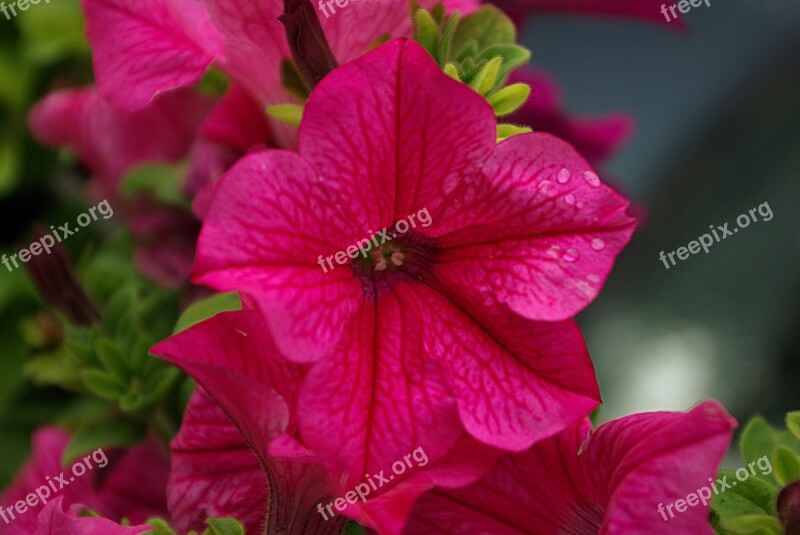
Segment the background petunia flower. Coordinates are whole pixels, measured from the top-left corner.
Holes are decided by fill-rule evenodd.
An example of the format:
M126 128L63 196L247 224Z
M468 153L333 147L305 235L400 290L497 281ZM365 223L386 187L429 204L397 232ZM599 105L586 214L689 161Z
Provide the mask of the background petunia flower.
M594 432L588 420L566 430L557 436L539 443L526 452L504 454L492 470L476 484L456 490L436 489L423 496L417 503L407 526L407 533L446 534L502 533L512 535L554 533L618 535L628 534L669 535L677 533L714 534L708 521L709 505L700 503L665 521L658 509L710 485L729 445L736 422L717 402L707 401L685 413L669 412L635 414L603 424Z
M596 406L600 396L581 335L569 318L593 299L635 225L625 214L626 201L601 183L588 164L567 144L547 134L518 135L497 146L493 110L478 93L444 75L418 44L398 39L330 73L311 94L299 132L299 153L265 151L245 156L219 181L199 239L194 281L222 291L241 290L251 295L266 319L280 351L296 362L317 364L306 377L298 417L305 440L315 450L343 452L355 472L367 466L380 466L421 445L433 460L446 453L466 430L480 442L518 451L580 419ZM384 244L377 243L348 264L324 271L319 262L410 215L419 214L423 223ZM331 425L342 431L331 437Z
M79 509L90 509L107 518L119 521L125 518L134 523L141 523L153 516L166 516L166 497L165 490L169 466L166 450L156 440L149 440L139 446L126 450L103 449L109 462L106 467L95 466L81 477L77 477L53 496L48 504L39 503L9 523L0 522L0 535L27 535L51 532L39 527L48 525L51 521L57 525L70 524L69 515L63 510L75 506ZM60 464L70 436L64 431L56 428L42 428L33 436L33 452L31 460L23 467L13 483L0 497L0 505L12 505L48 482L48 478L52 478L68 471ZM52 533L62 533L54 529Z
M518 20L524 20L529 17L535 17L542 13L564 13L582 15L639 19L669 25L676 29L682 29L686 27L681 17L669 22L661 12L662 0L508 0L494 0L493 3Z

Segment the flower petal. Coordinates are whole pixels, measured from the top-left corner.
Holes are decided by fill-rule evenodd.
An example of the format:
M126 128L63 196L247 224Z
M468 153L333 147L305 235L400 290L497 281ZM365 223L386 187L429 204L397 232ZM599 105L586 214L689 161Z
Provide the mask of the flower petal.
M443 287L494 308L508 307L515 312L530 319L553 321L572 317L595 298L612 267L616 256L627 243L634 229L635 220L624 214L629 202L603 184L585 160L568 144L548 134L533 133L515 136L499 144L496 151L483 168L484 180L466 181L437 216L449 225L436 231L447 233L439 237L444 252L434 270Z
M200 80L213 59L213 55L189 37L204 32L204 41L209 44L219 40L217 33L205 33L213 29L207 23L205 9L186 0L179 5L192 11L183 11L185 18L179 21L172 15L171 0L142 0L135 2L120 0L82 0L87 26L87 38L92 46L94 69L100 90L105 97L118 108L133 111L145 108L158 93L194 84Z

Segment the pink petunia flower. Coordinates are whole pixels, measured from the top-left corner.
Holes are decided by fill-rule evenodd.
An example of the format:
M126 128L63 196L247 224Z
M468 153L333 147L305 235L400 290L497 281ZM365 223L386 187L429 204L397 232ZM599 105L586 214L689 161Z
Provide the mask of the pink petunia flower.
M63 506L64 498L60 497L49 503L38 516L38 531L26 531L25 535L138 535L154 531L151 525L122 526L115 522L102 518L87 516L79 516L86 510L82 507L77 505L64 512Z
M41 487L48 487L50 480L55 482L49 487L58 489L58 494L46 488L39 493L49 501L45 504L38 498L25 503L25 511L14 518L6 511L6 522L0 522L0 535L30 535L38 533L93 533L89 531L76 531L65 526L73 524L74 513L64 513L64 508L89 509L116 521L126 518L134 523L141 523L153 516L166 516L166 499L165 490L169 464L165 449L153 439L129 450L104 450L102 456L92 460L92 468L79 477L71 477L69 467L62 466L61 459L69 440L68 433L56 428L42 428L33 436L33 456L20 472L13 484L0 497L0 506L8 507L24 501ZM120 533L142 533L140 530ZM45 528L52 524L61 528Z
M736 425L735 420L717 402L704 402L686 413L648 413L632 415L601 425L595 432L587 420L519 454L504 454L492 470L476 484L456 490L436 489L423 496L415 506L406 533L423 533L432 535L489 534L517 535L530 534L631 535L714 534L708 520L711 487ZM672 506L678 500L685 500L681 513ZM687 509L685 499L695 493L694 504ZM701 492L706 501L698 499Z
M416 498L435 485L460 486L474 482L487 472L498 455L495 451L466 438L448 455L446 462L424 464L379 486L364 485L361 490L369 500L354 501L354 491L346 501L343 497L364 480L361 472L348 471L341 463L338 456L314 451L306 447L299 431L296 415L306 368L289 362L280 357L260 314L254 309L220 314L158 344L152 351L187 371L201 385L188 406L180 432L172 444L172 470L168 491L170 511L178 530L200 529L207 516L233 516L245 523L248 533L341 533L348 515L383 533L390 533L388 526L402 527ZM344 511L334 510L334 517L323 506L339 498L350 504ZM346 431L333 426L327 430L332 435ZM388 471L391 464L380 467Z
M293 100L281 85L280 66L282 59L291 58L284 28L278 20L284 9L284 2L280 0L254 2L250 0L149 0L133 3L122 0L81 0L87 20L87 36L92 48L95 73L101 93L119 108L131 110L144 108L159 93L196 84L212 64L217 65L254 97L261 107ZM331 1L315 0L313 4L335 57L342 63L363 54L377 39L387 35L394 37L410 36L412 28L407 2L396 0L345 1L338 4ZM285 124L272 122L273 131L281 146L292 147L294 134ZM449 10L459 9L464 15L478 6L477 0L446 0ZM426 1L422 5L429 6L436 2Z
M586 161L569 145L547 134L518 135L496 145L496 122L489 104L470 88L447 77L419 45L400 38L329 74L311 94L299 132L299 152L265 151L245 156L219 181L199 239L194 281L221 291L240 290L251 295L266 319L279 349L292 361L316 364L305 379L298 416L300 429L309 446L317 451L342 452L354 472L389 462L421 445L433 460L443 456L466 430L480 442L520 451L587 415L600 400L593 369L580 334L570 318L595 298L620 249L628 242L636 222L625 215L626 201L601 183ZM413 216L419 219L414 229L391 226ZM367 238L385 228L369 247Z

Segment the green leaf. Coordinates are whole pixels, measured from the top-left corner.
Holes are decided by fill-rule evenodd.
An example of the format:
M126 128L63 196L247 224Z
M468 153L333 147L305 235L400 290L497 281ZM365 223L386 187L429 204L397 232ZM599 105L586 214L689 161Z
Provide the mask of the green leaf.
M800 411L795 411L793 412L789 412L786 416L786 426L793 436L800 440Z
M452 41L460 21L460 14L457 10L449 17L443 27L440 42L439 41L438 55L439 65L442 67L450 60Z
M53 353L38 355L27 362L23 369L23 375L30 380L33 384L41 387L46 386L58 386L71 391L80 385L80 380L79 371L75 363L74 359L68 358L70 354L59 351Z
M415 32L414 39L436 59L438 50L439 30L438 25L430 13L423 9L418 9L414 15L414 22Z
M153 526L155 528L153 530L146 532L149 535L178 535L169 525L166 521L160 518L154 518L147 521L147 525Z
M190 209L190 200L182 191L183 182L186 176L186 165L182 163L173 165L159 164L148 164L137 166L124 177L121 186L121 192L123 196L131 198L143 193L149 194L157 201L165 205L178 207L186 209Z
M502 63L502 59L497 57L487 62L470 82L470 87L480 94L485 95L489 93L496 85L498 73Z
M19 16L16 20L24 43L25 58L37 63L51 62L69 54L77 53L89 55L89 48L84 37L84 26L79 0L59 0L37 6L31 6L23 16Z
M525 103L530 94L530 87L523 83L515 83L501 89L488 97L487 99L494 109L496 115L499 116L507 115L513 112Z
M460 81L460 77L458 69L453 63L447 63L443 69L445 73L456 81Z
M221 312L241 309L241 301L237 292L230 292L232 293L217 294L211 297L197 302L188 307L179 318L175 328L174 333L179 333L200 322L212 317Z
M486 48L478 59L484 59L488 60L497 57L502 58L502 64L498 74L498 81L504 80L509 73L514 69L528 62L531 56L531 52L526 48L513 44L505 44L501 45L496 45Z
M759 458L765 456L769 457L778 445L778 436L776 430L769 425L761 416L756 416L749 421L745 427L740 438L740 450L746 463L755 462Z
M345 535L366 535L366 532L363 526L353 521L351 521L348 525L346 530Z
M146 428L142 424L123 419L113 419L98 423L86 425L74 433L64 452L62 459L62 464L67 465L83 455L101 448L112 447L127 447L135 445L142 441L146 433Z
M718 477L722 479L727 478L727 483L737 483L729 488L723 490L722 485L715 483L719 493L713 497L711 508L718 518L722 519L732 516L747 514L765 514L770 515L775 513L775 500L777 496L778 490L775 486L757 477L749 477L742 482L737 479L734 471L720 470Z
M266 109L267 114L271 117L277 120L294 127L299 126L302 120L304 108L303 105L287 103L268 106Z
M782 445L776 448L772 456L772 466L774 470L774 477L782 486L787 484L800 478L800 457L789 448Z
M80 376L83 383L92 393L101 398L111 401L116 401L122 397L127 391L127 386L115 377L103 371L92 369L81 372Z
M451 48L461 55L462 49L471 39L476 43L478 52L491 46L501 44L516 44L516 29L512 20L498 9L487 4L463 19L454 36Z
M98 339L95 343L95 351L100 362L104 368L123 382L127 383L132 378L134 370L131 363L117 345L106 339Z
M512 125L513 124L498 124L497 129L497 141L499 142L515 135L532 132L532 129L528 127Z
M731 517L724 520L720 523L720 527L723 533L727 535L780 535L784 532L777 519L773 517L764 515L740 515L742 516Z
M294 62L288 58L283 58L280 65L281 84L284 89L291 95L302 100L306 100L310 94L310 90Z
M210 528L213 535L246 535L242 525L238 520L231 518L208 518L206 521Z

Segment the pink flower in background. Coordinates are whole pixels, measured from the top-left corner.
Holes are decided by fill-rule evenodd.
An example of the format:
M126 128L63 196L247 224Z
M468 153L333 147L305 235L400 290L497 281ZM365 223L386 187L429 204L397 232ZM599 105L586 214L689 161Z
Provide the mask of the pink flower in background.
M534 17L541 13L560 13L595 16L639 19L657 23L668 24L677 29L685 29L685 24L680 18L669 23L661 12L662 0L523 0L494 0L493 2L507 13L522 21L530 16Z
M187 371L202 387L191 400L179 434L172 443L173 468L168 489L170 511L178 530L200 529L207 516L233 516L244 522L249 533L284 533L300 535L307 533L341 533L345 520L341 513L327 520L319 512L318 503L332 501L362 481L362 471L349 471L342 467L338 455L315 452L305 447L295 414L301 399L305 368L288 362L280 357L258 311L248 310L220 314L160 343L152 351ZM489 469L496 456L492 450L466 439L450 454L446 463L428 465L370 493L369 500L347 510L347 514L382 532L393 522L401 527L416 497L437 484L451 486L465 485L475 481ZM346 432L332 421L325 431L330 437ZM379 468L389 469L390 463Z
M124 526L106 519L88 516L79 516L86 511L81 506L74 506L64 512L63 505L64 499L60 497L54 501L49 503L38 516L38 531L26 531L24 535L138 535L154 531L153 527L148 525Z
M248 92L262 106L295 100L280 85L280 64L283 58L291 58L284 28L278 20L285 6L281 0L254 2L250 0L149 0L133 3L122 0L81 0L87 20L87 37L92 47L95 73L101 93L119 108L132 110L144 108L159 93L196 84L212 64L217 65ZM317 14L335 57L342 63L363 54L380 36L409 36L412 28L408 2L398 0L354 1L343 7L332 6L335 12L326 18L318 9ZM294 133L283 123L273 123L273 132L282 146L294 146ZM475 0L449 0L444 4L465 13L477 7ZM429 7L435 2L422 2Z
M593 118L574 116L567 113L562 104L561 88L556 80L544 71L522 67L514 71L509 78L510 83L523 82L531 87L531 95L527 102L516 112L504 118L504 122L529 126L535 131L549 133L568 142L585 158L593 165L599 165L615 154L630 137L634 128L634 122L631 116L624 112L620 112Z
M653 535L684 533L713 535L713 530L708 522L709 506L700 502L666 521L657 509L711 484L731 440L736 421L717 402L704 402L686 413L667 412L635 414L601 425L594 433L588 420L570 428L553 438L539 443L524 453L504 454L492 470L476 484L457 490L437 489L425 495L418 501L407 527L407 533L445 534L488 533L510 535L557 533L616 535L642 534Z
M43 428L34 435L32 459L22 469L12 485L0 498L0 505L7 506L13 505L65 471L67 486L57 483L58 494L53 493L48 504L39 502L10 523L0 522L0 535L29 535L39 533L92 533L88 531L75 531L72 525L83 520L75 520L73 514L65 513L64 509L74 507L79 510L87 508L116 521L126 518L134 523L141 523L153 516L166 515L166 500L165 489L169 466L166 451L154 440L150 440L137 447L127 450L103 450L108 464L97 463L82 476L70 481L70 471L62 466L61 459L69 440L68 433L56 428ZM100 525L113 525L113 522L104 521ZM141 533L141 530L121 533Z
M299 153L265 151L245 156L219 181L199 239L194 281L222 291L241 290L253 297L284 355L295 362L316 364L306 377L297 417L308 446L319 451L342 452L353 472L383 465L421 445L433 460L445 454L466 431L484 443L520 451L587 415L600 401L593 370L579 331L569 319L594 298L636 223L625 215L626 201L601 183L588 164L567 144L547 134L520 135L496 145L496 121L488 103L465 85L446 77L422 48L407 40L396 40L329 74L311 94L299 132ZM411 215L421 217L417 227L342 265L323 271L320 261ZM342 430L331 437L330 427Z

